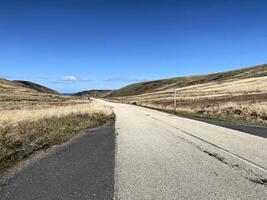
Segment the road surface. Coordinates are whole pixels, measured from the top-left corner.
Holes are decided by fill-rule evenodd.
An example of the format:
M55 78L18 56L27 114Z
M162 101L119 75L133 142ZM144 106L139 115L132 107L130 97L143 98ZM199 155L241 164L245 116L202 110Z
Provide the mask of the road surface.
M135 199L139 200L146 199L242 199L267 199L267 139L253 135L199 121L183 118L149 109L130 105L100 101L112 106L116 115L115 134L111 131L113 127L86 134L55 153L50 154L46 157L24 169L8 182L0 191L0 199L109 199Z
M115 196L116 199L201 199L205 200L210 199L267 199L267 185L264 184L267 177L267 139L260 137L190 119L182 118L172 115L149 109L131 105L112 103L109 102L108 105L112 106L116 115L116 128L117 136L116 141Z

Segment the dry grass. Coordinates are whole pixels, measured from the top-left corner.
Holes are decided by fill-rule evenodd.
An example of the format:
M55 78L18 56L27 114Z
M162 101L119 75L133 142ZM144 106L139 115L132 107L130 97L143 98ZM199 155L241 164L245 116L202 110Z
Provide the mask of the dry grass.
M103 105L98 102L94 101L84 101L84 103L82 104L78 104L62 106L52 106L48 108L19 110L6 110L0 111L0 115L2 116L0 120L0 127L10 126L11 125L15 125L22 121L33 122L38 121L42 119L56 118L60 118L65 117L69 115L85 115L83 114L93 115L98 113L102 113L104 115L112 115L112 110L108 107Z
M177 112L180 113L192 116L204 117L220 119L229 121L233 121L248 124L260 125L267 126L267 76L257 77L219 81L221 82L216 81L177 88ZM138 105L149 107L170 112L173 112L173 89L166 89L161 91L132 96L120 97L113 97L112 99L127 103L134 103Z
M176 111L179 114L191 116L196 117L208 118L213 119L217 119L226 121L235 122L246 124L256 125L267 126L267 103L248 103L250 102L244 103L227 102L219 105L209 106L200 105L192 107L188 106L184 107L178 105ZM174 112L173 105L167 105L147 103L141 103L137 105L140 105L146 107L169 112Z
M62 102L55 106L51 106L50 104L40 106L30 107L26 106L25 109L19 108L21 109L0 110L0 171L23 159L37 150L49 147L56 144L59 144L66 141L76 134L83 130L103 125L114 118L111 108L97 102L88 100L74 100L70 99L62 103ZM23 102L29 104L32 102Z

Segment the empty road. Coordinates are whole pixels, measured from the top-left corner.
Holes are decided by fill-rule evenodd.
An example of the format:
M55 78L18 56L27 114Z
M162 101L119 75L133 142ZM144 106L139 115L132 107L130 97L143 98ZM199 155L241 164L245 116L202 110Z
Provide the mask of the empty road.
M10 179L0 190L0 199L36 199L58 199L118 199L123 200L134 199L138 200L157 199L184 199L188 200L229 199L248 199L267 200L267 139L265 138L214 125L199 121L183 118L149 109L130 105L114 103L98 100L112 106L116 116L115 129L108 127L91 132L79 137L69 144L52 153L27 167Z
M131 105L104 102L113 107L116 117L116 135L115 196L116 199L201 199L205 200L210 199L267 199L267 186L265 183L267 176L267 139L198 121L183 118L149 109Z

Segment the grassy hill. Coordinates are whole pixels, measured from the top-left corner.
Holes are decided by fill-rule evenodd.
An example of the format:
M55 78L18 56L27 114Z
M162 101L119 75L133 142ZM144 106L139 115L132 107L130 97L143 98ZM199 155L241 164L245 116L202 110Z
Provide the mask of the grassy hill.
M28 81L18 80L12 82L19 83L17 84L23 86L21 87L26 87L37 91L39 92L53 94L60 94L56 91L41 85Z
M267 126L267 64L256 66L231 71L211 74L167 79L140 83L130 85L113 92L108 98L125 103L131 103L139 105L162 110L170 112L174 112L174 94L173 90L175 87L177 94L177 108L175 112L185 115L207 118L212 118L248 124L262 125Z
M1 79L0 77L0 89L9 89L14 90L19 89L17 90L28 89L44 93L55 94L60 94L54 90L51 89L46 87L29 81L17 80L13 81L5 79Z
M179 88L199 84L208 83L216 81L217 82L221 82L229 80L245 79L247 78L267 76L267 64L263 65L246 68L231 71L204 75L198 75L185 77L181 77L166 79L152 81L133 84L127 86L115 91L108 96L111 97L126 96L137 95L147 93L155 92L170 88Z
M58 102L63 102L61 101L66 99L61 95L55 91L46 87L27 81L13 81L4 79L0 79L0 110L7 110L11 108L13 109L18 108L25 108L31 106L35 106L39 105L40 106L48 104L46 103L48 102L52 104Z
M112 93L112 90L88 90L84 91L73 94L73 96L89 97L102 98Z

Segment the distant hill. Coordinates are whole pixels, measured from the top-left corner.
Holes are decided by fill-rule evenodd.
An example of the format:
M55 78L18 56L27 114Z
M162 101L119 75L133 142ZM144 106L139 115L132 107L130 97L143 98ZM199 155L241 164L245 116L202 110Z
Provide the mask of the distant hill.
M0 79L0 110L17 109L22 109L29 108L29 107L37 105L41 107L43 105L47 106L49 104L53 105L57 103L58 102L62 103L63 101L67 100L67 98L53 90L43 86L31 82L25 81L13 81L5 79Z
M20 86L35 90L39 92L51 94L60 94L56 91L41 85L28 81L19 80L15 80L15 81L12 82L19 84L17 85L22 85Z
M60 94L54 90L51 89L41 85L28 81L23 81L19 80L13 81L1 78L0 79L0 93L2 93L10 91L17 92L19 91L38 92L50 94Z
M267 76L267 64L256 66L231 71L211 74L205 75L198 75L185 77L181 77L165 79L145 82L137 83L129 85L113 92L108 96L111 97L130 96L160 91L171 88L180 88L193 85L214 82L214 81L219 82L230 80L244 79L247 78Z
M112 93L114 91L112 90L86 90L88 91L84 91L73 94L73 96L83 96L90 97L101 98L106 96Z

